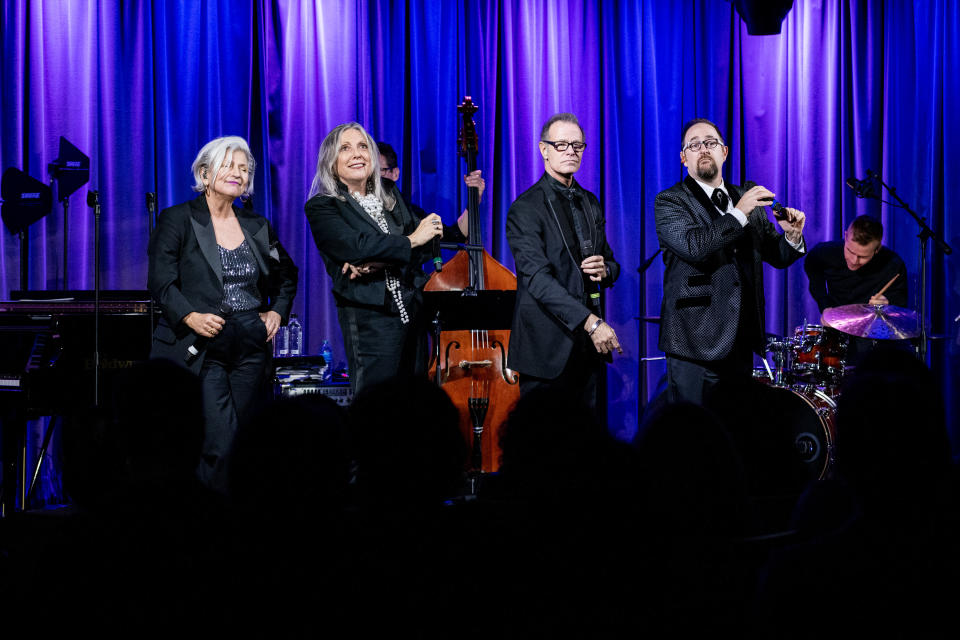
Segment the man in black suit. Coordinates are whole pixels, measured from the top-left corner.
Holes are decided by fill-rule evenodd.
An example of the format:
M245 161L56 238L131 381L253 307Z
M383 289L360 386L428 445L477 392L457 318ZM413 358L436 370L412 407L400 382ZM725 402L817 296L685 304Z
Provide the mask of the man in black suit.
M545 173L537 183L517 198L508 211L506 232L517 270L518 287L509 347L508 366L520 374L521 394L538 387L560 387L580 395L588 406L596 408L598 383L604 366L613 350L622 352L614 329L604 322L600 288L612 286L621 271L606 240L603 210L596 196L580 186L573 177L580 166L585 146L583 131L574 114L562 113L549 118L541 130L539 149L544 162Z
M754 353L762 353L765 343L764 321L763 262L784 269L803 255L804 212L785 207L777 219L784 233L778 233L762 207L772 204L774 194L764 187L748 183L741 187L724 183L721 170L729 151L717 126L708 120L697 118L687 123L682 130L681 162L689 169L687 178L657 195L655 203L656 228L665 264L659 347L667 356L667 400L701 404L706 394L721 380L750 380Z

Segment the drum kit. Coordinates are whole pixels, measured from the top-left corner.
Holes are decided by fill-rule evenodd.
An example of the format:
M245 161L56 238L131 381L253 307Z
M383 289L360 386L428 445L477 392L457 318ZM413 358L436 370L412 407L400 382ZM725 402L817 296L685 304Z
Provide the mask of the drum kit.
M853 369L846 361L851 337L878 340L902 340L917 337L920 333L917 314L911 310L890 305L850 304L824 310L820 324L804 324L797 327L791 337L770 336L766 350L772 354L773 368L764 357L764 367L754 369L754 379L775 388L783 398L783 405L791 414L789 421L793 426L795 450L815 478L825 478L833 465L836 433L835 419L837 403L844 377Z

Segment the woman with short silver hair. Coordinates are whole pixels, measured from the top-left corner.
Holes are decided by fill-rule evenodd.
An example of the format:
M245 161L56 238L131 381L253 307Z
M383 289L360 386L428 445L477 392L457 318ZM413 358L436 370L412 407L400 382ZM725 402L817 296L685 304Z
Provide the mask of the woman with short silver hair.
M319 149L316 173L305 209L315 242L331 278L353 390L357 391L393 376L421 373L415 369L422 360L417 353L422 326L416 321L427 276L420 265L430 259L430 241L444 233L440 217L433 213L419 221L406 207L395 186L385 191L380 179L379 154L375 142L358 122L349 122L336 127L326 136Z
M163 210L150 240L148 286L162 313L154 334L151 357L165 358L184 364L201 377L206 430L198 476L205 485L217 491L226 491L228 457L238 426L252 414L257 400L265 398L267 374L271 358L271 342L280 325L287 320L296 293L298 271L267 220L252 210L251 200L256 162L244 138L229 136L207 142L191 165L198 198ZM242 207L234 203L239 198L245 203Z

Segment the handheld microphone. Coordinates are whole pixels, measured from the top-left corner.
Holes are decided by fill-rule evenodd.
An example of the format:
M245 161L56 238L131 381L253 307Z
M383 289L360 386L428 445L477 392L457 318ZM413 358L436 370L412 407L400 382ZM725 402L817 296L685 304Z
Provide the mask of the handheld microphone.
M431 242L434 268L436 272L442 271L442 259L440 253L440 236L435 236Z
M777 220L787 220L790 216L783 205L775 199L773 199L771 207Z
M195 360L204 349L208 340L208 338L199 335L187 349L184 358L185 363L190 364Z
M193 342L187 348L184 358L185 363L189 364L193 363L200 354L205 348L207 343L211 339L203 336L197 336ZM228 305L224 304L218 309L218 313L222 316L227 315L231 312L231 308Z
M600 297L599 284L591 279L588 277L585 283L589 283L590 287L588 294L589 300L591 305L594 309L599 310L600 304ZM588 238L581 241L581 253L584 259L593 255L594 255L594 250L592 240Z

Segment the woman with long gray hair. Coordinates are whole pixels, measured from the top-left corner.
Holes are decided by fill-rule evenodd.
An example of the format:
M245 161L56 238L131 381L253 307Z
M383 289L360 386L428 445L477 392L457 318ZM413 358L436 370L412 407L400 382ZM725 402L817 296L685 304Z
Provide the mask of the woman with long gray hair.
M433 213L419 220L406 208L395 185L385 190L380 179L379 153L375 142L359 123L349 122L335 127L320 144L316 172L305 209L315 242L331 278L353 390L357 391L393 376L417 373L419 335L422 330L417 320L427 276L420 265L430 259L430 241L444 233L440 217Z

